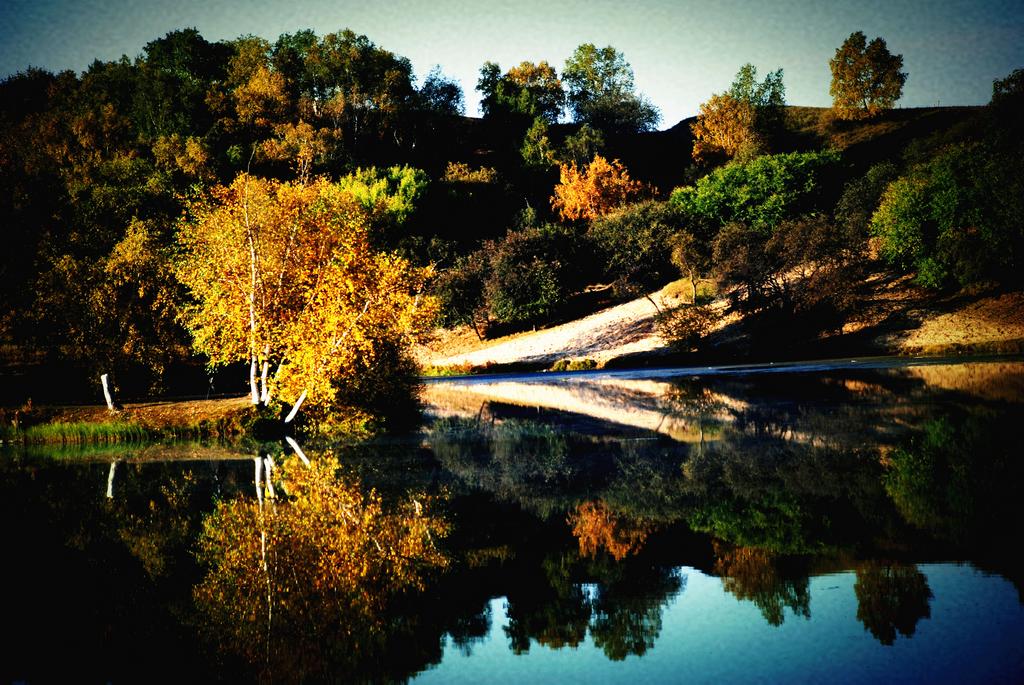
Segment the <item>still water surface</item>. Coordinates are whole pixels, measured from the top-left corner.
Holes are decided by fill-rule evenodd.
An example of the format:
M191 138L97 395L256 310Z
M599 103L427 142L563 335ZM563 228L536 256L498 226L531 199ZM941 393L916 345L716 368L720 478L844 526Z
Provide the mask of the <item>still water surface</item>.
M1024 575L1019 557L1023 472L1024 362L997 360L966 363L865 361L783 367L653 371L454 379L426 384L424 426L417 432L362 445L304 445L308 466L285 444L193 445L0 452L0 478L10 634L0 652L0 681L160 681L515 682L1019 682L1024 679Z

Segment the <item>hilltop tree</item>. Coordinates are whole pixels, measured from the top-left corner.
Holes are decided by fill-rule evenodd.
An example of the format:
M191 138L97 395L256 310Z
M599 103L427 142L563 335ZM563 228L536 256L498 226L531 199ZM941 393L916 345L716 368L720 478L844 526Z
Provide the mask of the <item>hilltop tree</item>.
M761 82L757 82L757 68L749 63L741 67L728 92L714 95L706 102L701 105L697 121L690 126L695 138L692 158L698 162L706 162L718 156L733 158L749 159L763 152L766 147L765 138L777 129L781 123L785 97L782 68L771 72Z
M530 120L539 117L550 123L557 123L565 103L565 94L556 70L545 61L535 64L525 60L502 75L500 66L493 62L487 62L481 67L477 90L482 94L481 107L485 117L520 115Z
M907 77L905 72L900 71L903 65L903 56L890 53L884 40L878 36L867 44L865 33L858 31L851 34L836 51L834 58L830 62L832 77L830 92L833 98L833 109L841 119L860 119L873 117L886 109L891 109L902 94L902 89Z
M589 43L579 45L574 53L566 62L562 77L568 88L568 105L577 123L586 123L600 130L631 133L652 130L660 120L660 113L646 98L635 93L633 70L622 54L609 45L600 49Z
M695 162L706 163L718 157L748 159L753 157L763 150L763 141L755 129L755 110L751 105L728 94L715 94L706 102L701 104L697 120L690 126L694 136L694 142L692 155Z

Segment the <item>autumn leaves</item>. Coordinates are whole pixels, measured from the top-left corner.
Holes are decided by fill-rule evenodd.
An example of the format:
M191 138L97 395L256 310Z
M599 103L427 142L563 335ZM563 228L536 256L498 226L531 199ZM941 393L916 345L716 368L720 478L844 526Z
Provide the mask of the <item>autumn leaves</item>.
M192 202L179 234L180 255L175 272L195 300L186 318L196 351L207 355L212 366L242 361L249 363L252 401L266 404L276 398L295 405L305 398L320 405L331 402L337 385L356 372L358 358L372 358L382 346L406 347L434 316L433 299L420 295L429 269L414 267L398 256L374 251L369 241L367 209L341 184L319 179L309 182L281 182L240 174L229 187L220 186Z

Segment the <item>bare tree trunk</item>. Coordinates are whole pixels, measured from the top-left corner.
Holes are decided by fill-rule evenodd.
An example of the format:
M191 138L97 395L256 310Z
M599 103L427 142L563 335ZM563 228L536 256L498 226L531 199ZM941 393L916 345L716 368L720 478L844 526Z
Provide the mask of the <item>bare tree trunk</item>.
M108 374L102 374L100 378L107 406L109 411L114 412L115 410L111 392L108 381Z
M303 391L289 413L285 419L285 424L290 423L294 419L300 408L307 396L307 391L303 389Z
M650 296L650 295L645 293L645 297L654 307L656 311L659 315L661 314L661 310L658 306Z
M696 304L697 291L696 284L696 280L694 276L694 272L691 270L689 273L689 277L691 288L692 298L691 303Z
M113 499L113 486L115 473L117 462L112 460L108 474L106 494L106 499Z
M294 439L289 436L285 436L285 440L293 449L307 467L310 466L310 462L304 453Z
M269 354L269 345L267 345L264 350L264 360L262 365L260 401L265 406L269 404L270 396L267 381L269 362L268 358Z
M257 362L255 356L251 356L250 373L251 404L255 405L259 403L259 394L257 382L257 375L256 371L257 367Z

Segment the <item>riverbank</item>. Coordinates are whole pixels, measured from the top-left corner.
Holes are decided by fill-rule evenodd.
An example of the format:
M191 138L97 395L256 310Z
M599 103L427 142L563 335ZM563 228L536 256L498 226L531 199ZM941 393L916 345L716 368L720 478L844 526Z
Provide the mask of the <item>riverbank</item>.
M34 406L30 404L16 409L4 409L0 439L9 443L44 444L73 444L135 442L147 440L170 439L230 438L245 435L252 420L251 404L247 396L219 399L128 403L113 413L103 405L59 406Z
M620 368L699 363L741 363L854 356L901 355L1024 354L1024 293L980 289L940 295L914 285L910 276L875 272L857 288L853 313L834 330L779 342L774 329L754 316L746 317L728 311L724 298L714 304L724 315L696 352L678 353L658 333L656 323L658 311L684 302L686 287L678 281L658 291L551 328L480 341L468 327L438 332L432 342L417 349L420 364L437 374L545 370L568 360L590 360L599 368Z

